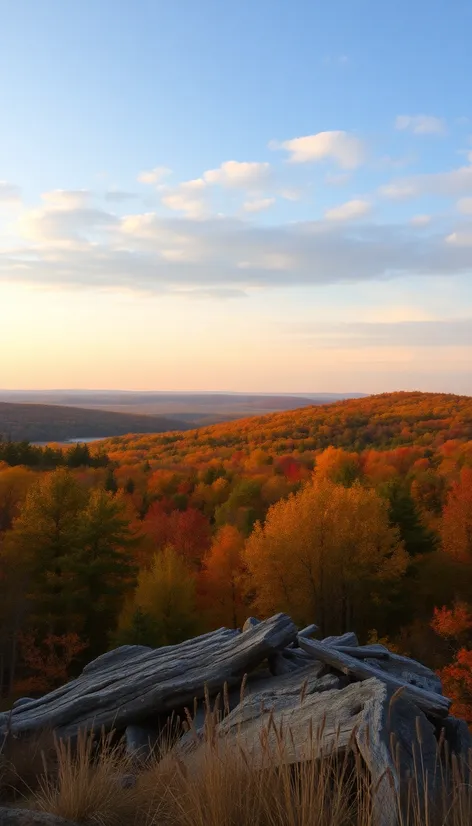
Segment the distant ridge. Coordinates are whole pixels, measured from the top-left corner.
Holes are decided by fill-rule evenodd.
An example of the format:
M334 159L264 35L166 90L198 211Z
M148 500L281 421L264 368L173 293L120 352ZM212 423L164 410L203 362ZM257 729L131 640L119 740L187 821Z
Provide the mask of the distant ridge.
M157 433L176 430L186 430L190 425L184 421L160 416L152 416L129 414L56 405L28 404L0 402L0 435L5 439L16 441L26 440L32 442L51 441L60 442L80 438L95 438L117 436L133 433Z
M370 449L383 450L412 445L426 449L436 447L452 440L472 441L472 397L449 394L399 391L355 399L349 399L326 405L303 406L297 409L246 418L199 428L164 439L157 434L140 442L139 437L124 437L115 442L112 449L123 455L128 449L137 455L165 463L185 464L188 456L193 457L197 451L209 461L227 456L228 449L245 455L256 449L275 455L312 453L332 446L359 452Z
M328 404L340 399L358 397L363 394L341 394L319 393L313 394L221 392L135 391L109 390L59 390L0 390L0 402L57 405L98 410L109 410L114 412L164 416L196 425L284 410L315 404Z

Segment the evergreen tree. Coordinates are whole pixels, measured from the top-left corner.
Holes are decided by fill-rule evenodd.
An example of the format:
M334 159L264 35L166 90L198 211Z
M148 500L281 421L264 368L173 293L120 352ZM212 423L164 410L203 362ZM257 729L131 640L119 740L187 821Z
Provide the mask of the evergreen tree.
M113 494L117 492L118 486L114 474L113 468L109 466L107 473L105 481L105 490Z
M86 493L68 471L61 469L41 476L28 492L20 516L15 520L12 531L8 534L5 542L7 555L14 561L16 570L23 583L24 592L30 607L30 626L49 633L60 634L76 629L70 613L75 584L69 573L69 560L77 553L81 521L80 517L86 502Z
M66 465L71 468L77 468L83 466L90 466L91 462L91 458L89 448L87 444L78 443L68 451L66 457Z
M47 634L59 635L75 632L88 644L87 656L92 657L106 650L110 633L115 627L125 593L135 584L131 550L133 542L122 501L101 489L84 490L68 470L60 469L40 478L27 494L21 513L6 538L5 561L14 572L18 590L20 583L27 602L25 616L26 630L36 632L41 639Z
M132 551L135 541L130 529L122 500L101 489L95 489L90 492L88 501L81 515L76 548L67 561L67 569L74 581L74 594L73 601L77 618L77 626L83 637L89 641L88 657L93 657L106 649L110 634L115 628L125 594L135 585L135 571L133 563Z
M437 544L437 537L423 524L419 510L408 489L401 479L393 479L383 487L382 493L388 499L390 525L398 527L403 543L408 555L412 558L434 550Z
M138 606L134 610L128 624L113 635L113 646L130 645L145 645L157 648L160 644L159 626L155 618Z

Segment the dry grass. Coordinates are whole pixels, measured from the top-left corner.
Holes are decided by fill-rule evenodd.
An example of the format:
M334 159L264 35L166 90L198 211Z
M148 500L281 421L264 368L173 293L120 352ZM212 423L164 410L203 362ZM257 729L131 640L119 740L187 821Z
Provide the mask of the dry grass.
M14 737L9 731L1 743L0 756L0 803L18 799L35 792L39 789L45 773L52 773L56 764L56 748L52 732L44 731L27 737Z
M88 822L110 826L120 826L139 822L135 819L140 807L137 787L125 788L122 781L131 771L131 761L124 755L121 745L114 745L111 739L105 737L97 744L93 737L82 734L73 747L70 742L56 741L57 769L54 773L45 772L41 780L35 800L39 808L77 822Z
M352 746L342 752L327 754L321 760L317 743L313 742L313 759L291 765L283 760L290 732L279 731L275 740L268 737L266 732L261 736L262 761L256 764L247 751L214 735L218 712L208 713L204 740L199 742L198 759L184 759L172 739L139 769L110 738L103 738L98 744L90 737L81 737L75 747L62 742L55 742L55 761L44 766L34 793L29 795L29 805L58 815L77 823L96 824L100 826L378 826L372 803L375 793L358 751ZM466 780L472 768L472 758L468 767L462 766L447 753L436 778L425 778L420 759L414 776L402 791L402 806L397 805L399 826L470 826L472 822L472 787ZM134 785L126 787L122 780L135 777ZM435 800L431 790L434 784L439 791Z

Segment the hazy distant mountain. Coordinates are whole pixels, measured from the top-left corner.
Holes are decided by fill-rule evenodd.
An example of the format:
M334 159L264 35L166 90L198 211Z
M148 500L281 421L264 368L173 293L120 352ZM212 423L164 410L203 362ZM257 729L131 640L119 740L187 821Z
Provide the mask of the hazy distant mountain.
M122 435L133 433L155 433L176 430L188 429L189 424L184 421L165 417L118 413L102 410L91 410L74 407L50 405L0 402L0 434L3 438L15 441L26 440L34 442L51 441L65 441L71 439L83 439Z
M360 397L364 394L333 394L328 393L306 394L266 394L203 392L190 393L182 392L161 392L66 390L28 391L0 390L0 401L74 406L82 408L151 415L162 415L179 418L183 421L202 424L251 415L288 410L314 404L326 404L342 399Z

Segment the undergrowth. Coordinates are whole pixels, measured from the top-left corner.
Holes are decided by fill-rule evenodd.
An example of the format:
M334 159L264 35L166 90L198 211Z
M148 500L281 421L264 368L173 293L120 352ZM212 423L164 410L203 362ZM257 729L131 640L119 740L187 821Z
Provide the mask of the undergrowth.
M185 746L170 737L147 759L138 763L125 753L122 742L109 735L99 738L82 733L74 745L43 734L43 739L10 741L3 750L0 777L0 789L3 799L21 797L21 805L55 814L73 822L103 826L381 826L386 823L387 806L393 806L399 826L470 826L472 822L472 788L469 780L472 769L472 755L462 764L443 747L435 777L425 777L421 759L415 766L414 776L398 790L391 775L372 782L353 739L341 749L324 748L322 731L308 732L302 759L294 759L295 752L289 729L276 728L272 717L250 749L234 736L217 736L217 713L208 713L203 734L197 733L190 716Z

